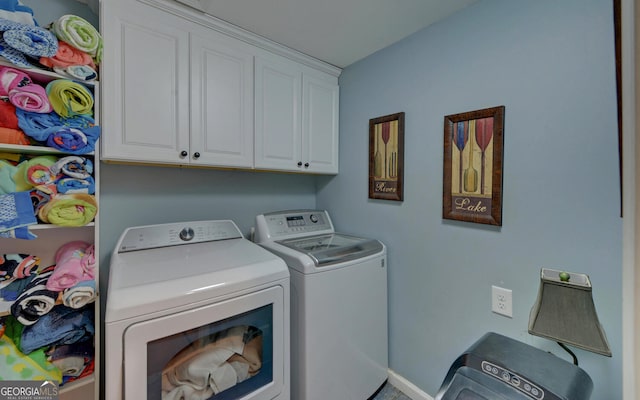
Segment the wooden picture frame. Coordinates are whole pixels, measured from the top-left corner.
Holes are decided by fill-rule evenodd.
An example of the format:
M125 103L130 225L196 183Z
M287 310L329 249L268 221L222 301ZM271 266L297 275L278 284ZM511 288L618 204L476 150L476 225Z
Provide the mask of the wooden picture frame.
M443 182L443 218L448 219L501 226L502 222L503 147L504 105L480 110L445 116L444 121L444 159Z
M399 201L403 201L404 142L404 112L402 112L380 117L369 120L369 198Z

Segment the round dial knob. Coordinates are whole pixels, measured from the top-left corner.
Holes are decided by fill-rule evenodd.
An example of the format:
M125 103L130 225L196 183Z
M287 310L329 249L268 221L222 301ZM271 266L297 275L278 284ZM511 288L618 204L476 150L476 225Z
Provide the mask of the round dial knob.
M319 220L318 216L314 214L311 214L310 217L311 222L313 223L317 223Z
M179 236L181 240L185 241L189 241L193 239L195 235L193 229L189 227L190 228L184 228L180 231Z

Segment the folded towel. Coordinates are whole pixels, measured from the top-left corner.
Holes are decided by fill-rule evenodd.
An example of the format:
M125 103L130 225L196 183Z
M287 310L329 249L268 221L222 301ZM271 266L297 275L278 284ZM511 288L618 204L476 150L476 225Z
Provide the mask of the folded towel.
M95 69L94 61L90 55L74 47L63 41L58 41L58 50L56 54L50 57L41 57L39 62L43 65L52 69L55 68L65 68L71 66L88 66Z
M9 284L0 288L0 297L6 301L15 301L19 296L26 288L35 277L35 273L34 275L25 278L19 279L14 279L10 281L5 281L10 283Z
M87 65L73 65L75 66L61 67L54 67L53 70L60 75L66 77L82 81L94 81L97 77L97 73L95 69Z
M0 34L0 55L15 65L20 67L29 68L33 68L33 65L28 61L26 56L20 51L15 49L8 44Z
M50 168L58 159L54 156L48 155L46 156L37 156L30 159L24 160L18 164L16 171L13 177L13 179L16 185L16 191L20 192L32 190L33 187L42 184L46 184L52 182L47 180L50 174L45 174L43 170Z
M0 127L0 143L20 145L29 145L30 143L29 139L22 130L15 129L3 127Z
M20 279L35 275L40 262L39 258L35 256L27 254L15 253L0 255L0 281L12 279Z
M93 303L96 299L96 292L95 279L88 280L79 282L73 286L63 290L62 295L63 304L68 307L73 308L81 308L88 304Z
M51 168L52 172L57 175L62 174L73 178L84 179L90 177L93 172L93 164L91 160L85 157L73 156L68 156L59 159Z
M45 143L49 135L59 129L59 127L63 125L59 116L54 112L44 114L40 113L29 112L18 108L16 112L20 129L25 132L25 134L37 141Z
M29 84L25 86L15 88L9 92L9 101L18 108L26 111L38 113L49 113L54 110L44 87L37 84Z
M26 227L37 223L30 197L29 192L16 192L14 193L0 195L0 232L12 230L21 227Z
M75 178L62 178L57 181L57 189L58 193L67 194L78 193L95 194L95 182L93 177L88 177L83 179Z
M51 275L46 284L46 289L54 291L61 291L72 287L83 281L89 280L93 280L95 276L94 272L95 264L93 257L93 246L88 243L80 241L74 241L66 244L59 248L55 255L56 265Z
M94 126L92 127L83 129L64 127L49 135L46 142L47 145L64 152L78 155L90 153L95 150L95 146L100 134L100 126Z
M50 201L41 208L38 213L38 217L44 222L62 226L83 226L91 222L94 218L98 210L97 203L93 195L77 193L78 194L59 194L52 197Z
M58 292L46 289L46 282L53 272L53 268L47 268L39 272L11 306L11 314L22 324L26 326L31 325L37 322L39 318L51 311L55 305L58 296Z
M99 32L87 21L79 16L71 15L64 15L53 23L50 28L59 40L66 42L72 46L90 55L99 63L102 57L103 41Z
M20 130L17 116L16 111L16 107L12 104L8 100L0 99L0 127L10 128L13 129Z
M31 78L25 73L19 70L10 67L0 66L0 96L7 97L10 91L19 87L27 85L32 83Z
M82 84L65 79L58 79L52 81L47 84L46 89L50 102L55 112L59 115L64 118L77 115L92 115L94 102L92 93Z
M88 307L78 310L59 305L55 307L48 313L39 318L37 322L25 327L22 334L19 346L23 353L28 354L37 349L54 345L60 345L71 344L84 341L91 340L95 332L94 323L94 312L93 307Z
M38 24L37 23L34 18L33 10L29 7L24 5L21 1L17 0L0 0L0 18L18 23L23 24L34 26Z
M16 192L16 186L15 182L13 178L17 170L17 166L10 162L4 159L0 159L0 195L4 194L8 194Z
M0 19L0 28L3 32L3 38L8 45L28 56L35 57L50 57L56 54L58 49L58 41L56 36L51 32L44 28L22 24L3 24Z

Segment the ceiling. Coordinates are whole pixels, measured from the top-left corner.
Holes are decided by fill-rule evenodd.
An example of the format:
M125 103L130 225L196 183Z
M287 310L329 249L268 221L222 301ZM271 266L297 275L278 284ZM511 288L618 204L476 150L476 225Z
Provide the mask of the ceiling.
M450 15L476 1L477 0L178 0L242 28L339 67L343 68L414 33L427 26Z

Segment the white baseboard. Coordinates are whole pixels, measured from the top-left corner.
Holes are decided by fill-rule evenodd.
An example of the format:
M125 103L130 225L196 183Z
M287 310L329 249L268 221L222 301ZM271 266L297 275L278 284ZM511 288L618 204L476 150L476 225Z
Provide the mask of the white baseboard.
M403 392L407 396L414 400L434 400L433 398L403 377L399 375L393 371L389 369L388 372L388 382Z

